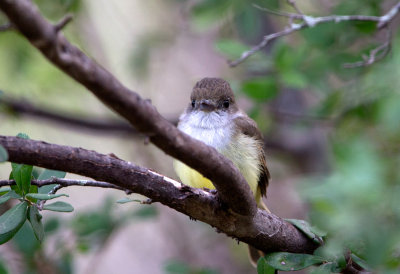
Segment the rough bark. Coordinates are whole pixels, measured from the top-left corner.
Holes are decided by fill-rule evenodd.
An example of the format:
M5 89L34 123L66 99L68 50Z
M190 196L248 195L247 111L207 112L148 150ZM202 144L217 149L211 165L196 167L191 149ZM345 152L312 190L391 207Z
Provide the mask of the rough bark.
M257 208L249 187L245 180L233 163L219 153L215 149L204 144L183 133L161 116L150 102L141 98L138 94L130 90L121 83L110 73L92 60L76 47L70 44L60 31L58 27L51 24L42 16L36 7L28 0L15 0L11 1L0 1L0 9L4 12L15 27L56 66L87 88L106 105L126 119L140 132L148 136L151 142L168 154L178 159L199 171L213 182L222 201L236 212L245 215L255 215Z
M155 202L159 202L193 218L209 224L227 235L249 244L265 252L282 251L301 253L311 253L319 246L293 226L280 218L263 210L257 210L254 216L237 214L219 202L216 194L182 185L178 182L145 168L133 164L114 157L87 150L80 148L51 144L41 141L30 140L16 137L0 136L0 144L6 148L9 154L9 160L18 163L22 163L79 174L101 181L109 182L120 187L146 196Z

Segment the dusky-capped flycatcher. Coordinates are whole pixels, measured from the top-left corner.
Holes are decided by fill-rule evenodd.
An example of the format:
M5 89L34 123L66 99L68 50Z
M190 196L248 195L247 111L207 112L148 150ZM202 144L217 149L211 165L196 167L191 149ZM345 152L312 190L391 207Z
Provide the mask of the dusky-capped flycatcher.
M269 211L262 201L262 196L266 196L266 192L270 177L267 167L264 153L262 136L255 122L250 118L237 106L233 92L228 82L219 78L205 78L196 83L191 94L191 102L184 112L180 117L178 128L190 136L203 142L208 145L213 147L222 154L233 162L248 183L255 197L258 207ZM215 188L210 180L204 177L198 172L179 161L175 160L174 167L177 174L183 183L192 187L213 189ZM250 246L250 256L254 263L261 254Z

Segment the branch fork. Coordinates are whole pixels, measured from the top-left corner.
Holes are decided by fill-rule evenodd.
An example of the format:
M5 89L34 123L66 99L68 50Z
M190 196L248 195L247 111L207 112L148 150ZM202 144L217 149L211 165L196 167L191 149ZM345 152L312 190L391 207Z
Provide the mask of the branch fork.
M323 23L333 22L338 23L345 21L364 21L377 22L377 26L378 30L388 26L399 13L400 11L400 1L396 4L385 14L381 16L348 15L333 15L321 17L316 17L304 14L298 7L295 0L287 0L288 4L294 8L297 13L280 12L267 9L254 4L252 5L256 8L271 14L289 18L289 25L282 31L274 33L264 36L264 39L260 43L249 50L242 53L241 57L233 61L229 61L228 63L230 67L234 67L240 64L253 55L267 46L272 41L276 39L306 28L311 28ZM368 60L366 60L352 64L345 64L344 67L349 68L364 66L368 66L385 57L389 51L391 39L380 47L370 52ZM301 23L294 23L294 20L301 20ZM378 52L381 52L383 50L384 54L382 54L377 57Z

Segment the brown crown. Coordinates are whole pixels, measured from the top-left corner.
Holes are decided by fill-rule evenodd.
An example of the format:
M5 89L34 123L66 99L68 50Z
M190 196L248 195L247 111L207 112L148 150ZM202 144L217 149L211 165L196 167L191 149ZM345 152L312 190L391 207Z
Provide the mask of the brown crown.
M191 96L191 100L208 99L217 101L225 99L230 99L231 102L234 103L234 95L232 90L228 82L220 78L204 78L197 82L194 87Z

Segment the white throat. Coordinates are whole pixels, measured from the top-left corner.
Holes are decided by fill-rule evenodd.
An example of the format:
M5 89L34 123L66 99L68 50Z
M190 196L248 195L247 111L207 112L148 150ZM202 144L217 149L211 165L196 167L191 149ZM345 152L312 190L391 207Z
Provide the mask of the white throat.
M223 151L231 141L234 131L234 124L233 120L241 114L232 114L221 111L220 112L214 111L210 112L198 111L191 111L193 112L186 113L186 112L181 115L178 127L181 130L192 137L205 143L208 145L213 147L219 151Z

